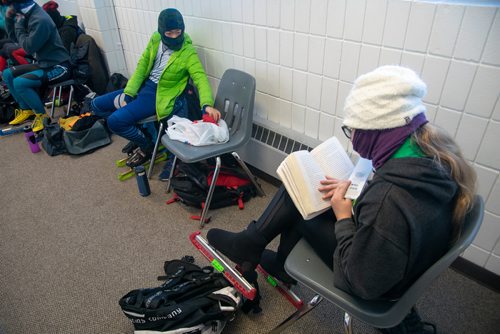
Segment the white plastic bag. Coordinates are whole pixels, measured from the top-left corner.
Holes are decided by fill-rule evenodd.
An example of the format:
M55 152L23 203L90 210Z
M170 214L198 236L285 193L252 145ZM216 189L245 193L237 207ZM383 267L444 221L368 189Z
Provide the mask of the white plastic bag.
M223 119L219 120L218 124L208 122L204 122L200 120L194 122L186 118L182 118L177 116L174 116L167 121L168 127L166 131L170 139L180 141L195 146L201 146L224 143L229 140L229 131L227 125Z

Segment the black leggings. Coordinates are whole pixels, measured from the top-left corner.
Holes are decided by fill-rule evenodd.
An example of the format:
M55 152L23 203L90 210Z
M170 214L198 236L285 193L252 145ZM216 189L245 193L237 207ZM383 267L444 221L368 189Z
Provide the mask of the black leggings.
M276 234L280 234L280 243L278 249L278 259L284 261L295 245L302 237L311 245L314 250L326 265L333 269L333 254L337 245L334 228L334 224L336 220L333 210L329 210L309 220L304 220L292 201L285 188L281 186L263 213L257 221L259 226L263 226L275 228Z

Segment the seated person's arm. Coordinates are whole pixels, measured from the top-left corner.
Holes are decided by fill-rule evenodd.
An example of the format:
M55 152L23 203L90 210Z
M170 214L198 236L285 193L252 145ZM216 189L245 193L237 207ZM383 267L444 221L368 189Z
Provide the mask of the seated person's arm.
M214 102L209 82L205 72L197 54L193 53L188 59L188 71L194 83L198 89L200 101L200 104L202 108L204 113L206 113L212 117L216 121L220 120L221 115L219 111L213 107Z
M15 28L15 33L19 44L27 53L34 54L43 47L48 40L50 34L50 30L53 28L44 22L40 22L39 20L33 20L30 24L30 30L28 31L26 30L24 21L27 19L23 16L21 16L16 19Z
M14 26L15 22L15 15L16 17L15 11L13 8L9 7L6 12L5 21L5 26L7 34L7 37L11 40L15 42L17 42L17 38L15 34L15 30Z
M128 81L124 91L125 94L133 98L135 98L141 86L144 81L149 75L147 72L152 43L152 39L151 38L146 48L142 54L138 62L136 69Z

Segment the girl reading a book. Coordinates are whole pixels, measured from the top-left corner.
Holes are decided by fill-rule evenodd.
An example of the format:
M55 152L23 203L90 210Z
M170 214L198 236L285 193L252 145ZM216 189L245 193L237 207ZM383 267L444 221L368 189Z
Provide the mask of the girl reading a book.
M397 66L383 66L357 78L345 102L343 129L351 141L354 149L361 157L373 160L374 177L364 189L353 205L352 201L344 197L350 181L334 179L326 176L318 190L331 202L332 209L309 220L303 220L283 186L280 188L260 217L241 232L235 233L219 229L211 229L207 235L209 243L245 270L252 270L259 264L270 274L287 283L295 282L284 270L285 259L299 239L305 238L325 263L333 269L335 286L349 293L369 300L398 298L410 284L443 255L460 232L463 218L472 205L476 179L475 172L463 157L457 145L449 135L428 123L422 99L426 93L426 84L410 69ZM280 242L276 252L265 248L279 234Z

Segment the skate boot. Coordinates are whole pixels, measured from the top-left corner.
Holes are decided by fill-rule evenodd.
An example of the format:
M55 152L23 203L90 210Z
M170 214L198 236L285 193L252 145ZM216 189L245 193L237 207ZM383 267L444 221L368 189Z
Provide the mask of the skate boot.
M260 264L263 269L269 274L275 278L286 284L293 284L294 286L298 282L292 278L284 269L284 261L286 258L281 260L279 254L271 250L265 249L261 255Z
M259 230L256 226L256 222L252 222L243 232L236 233L214 228L208 231L207 238L210 244L233 262L239 265L242 272L246 272L253 271L260 262L261 255L266 246L269 242Z
M150 161L151 157L152 157L152 153L146 150L144 150L139 147L135 151L131 156L127 159L126 164L128 167L133 168L144 164Z
M135 143L131 141L129 141L122 149L122 153L126 153L129 156L131 156L133 153L138 147L139 146Z

